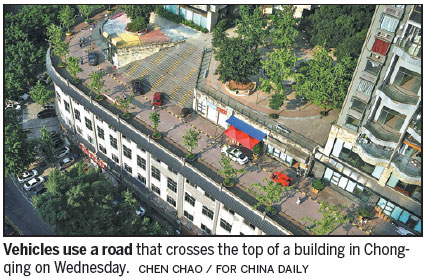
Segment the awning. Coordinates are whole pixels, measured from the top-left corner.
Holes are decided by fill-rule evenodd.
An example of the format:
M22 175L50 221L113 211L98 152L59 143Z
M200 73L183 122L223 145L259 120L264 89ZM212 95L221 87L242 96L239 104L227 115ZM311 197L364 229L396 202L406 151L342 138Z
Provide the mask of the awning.
M233 126L230 126L225 132L224 130L224 134L228 136L228 137L237 141L241 144L250 149L252 149L256 144L260 142L260 141L254 138L242 131L238 129Z
M232 116L227 120L226 121L227 123L233 126L239 130L258 140L258 141L262 141L266 136L266 134L259 130L246 123L239 119L233 116Z
M382 55L385 55L387 51L390 44L390 43L383 41L379 39L375 39L374 46L373 44L372 51L380 54Z

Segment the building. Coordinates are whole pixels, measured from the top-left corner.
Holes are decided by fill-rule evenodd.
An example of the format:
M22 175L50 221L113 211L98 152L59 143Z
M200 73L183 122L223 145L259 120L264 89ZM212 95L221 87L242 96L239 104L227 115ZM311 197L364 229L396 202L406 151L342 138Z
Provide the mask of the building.
M421 40L421 5L378 5L375 12L344 103L336 125L332 126L326 146L319 149L313 169L314 174L356 195L369 191L377 196L376 205L383 210L384 214L396 222L416 232L421 232L421 119Z

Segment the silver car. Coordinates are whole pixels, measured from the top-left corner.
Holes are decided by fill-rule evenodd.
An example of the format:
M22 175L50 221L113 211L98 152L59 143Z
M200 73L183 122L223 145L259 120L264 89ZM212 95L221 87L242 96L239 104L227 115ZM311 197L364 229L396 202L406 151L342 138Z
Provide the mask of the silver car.
M35 187L43 183L46 180L43 177L39 176L40 177L36 177L30 180L24 184L24 188L26 191L30 191L31 190Z
M232 147L228 145L224 145L222 149L221 150L222 153L226 155L234 161L242 165L248 162L248 157L239 150L238 148Z
M32 170L25 172L21 175L22 176L17 177L19 183L23 183L26 182L35 177L39 174L38 173L36 169L32 169Z

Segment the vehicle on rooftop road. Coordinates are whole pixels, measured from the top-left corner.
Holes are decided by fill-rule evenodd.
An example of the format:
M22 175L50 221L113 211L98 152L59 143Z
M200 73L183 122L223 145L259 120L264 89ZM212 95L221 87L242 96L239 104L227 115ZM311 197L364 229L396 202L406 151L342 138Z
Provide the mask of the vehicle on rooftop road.
M271 179L275 182L276 182L282 185L283 186L289 186L291 182L293 179L285 174L281 172L276 171L271 175Z
M37 115L38 118L41 119L55 117L56 115L56 114L55 110L51 109L48 109L40 111Z
M143 94L142 85L140 80L133 80L132 83L133 92L135 95L136 96Z
M153 106L161 106L163 103L163 94L160 92L155 92L153 98L152 102Z
M18 177L18 181L19 183L23 183L29 180L30 180L38 175L38 171L35 169L33 169L26 172L25 172Z
M30 191L31 190L37 186L43 183L46 180L42 177L40 176L38 177L32 178L32 179L28 181L24 184L24 188L26 191Z
M230 145L224 145L221 150L222 153L226 155L234 161L242 165L248 162L248 157L239 150L238 148L229 146Z
M89 65L94 66L98 65L98 57L96 53L94 52L90 52L89 51L88 56Z

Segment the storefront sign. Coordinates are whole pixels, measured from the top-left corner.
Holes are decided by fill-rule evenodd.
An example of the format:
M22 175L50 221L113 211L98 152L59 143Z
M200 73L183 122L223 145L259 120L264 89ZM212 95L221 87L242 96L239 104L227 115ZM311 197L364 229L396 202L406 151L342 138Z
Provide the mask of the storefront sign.
M105 170L106 170L107 166L105 162L99 158L88 149L83 143L79 143L79 147L86 155L90 157L92 161L99 165L99 166Z
M226 110L219 107L217 107L217 110L221 113L225 115L227 114L227 111Z

